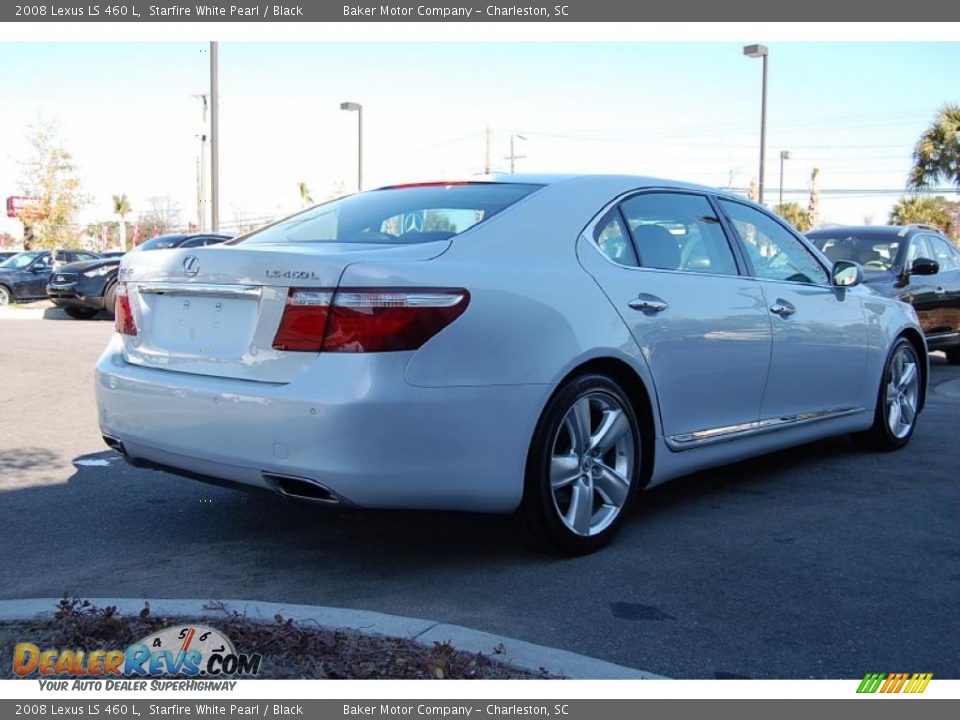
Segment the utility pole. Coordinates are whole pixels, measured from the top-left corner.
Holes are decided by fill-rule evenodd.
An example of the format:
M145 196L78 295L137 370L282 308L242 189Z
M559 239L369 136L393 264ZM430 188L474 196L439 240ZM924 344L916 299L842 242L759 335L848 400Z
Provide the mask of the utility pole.
M524 135L516 133L512 133L510 137L510 154L506 157L510 162L510 172L512 175L515 171L515 161L518 159L522 159L526 157L525 155L517 155L515 151L515 139L526 140Z
M197 93L192 96L198 98L202 101L202 123L200 135L200 146L197 164L197 204L198 230L202 232L206 230L206 219L207 215L206 208L207 189L206 184L207 143L208 137L207 133L208 111L208 95L204 93Z
M491 148L492 134L488 123L485 130L485 153L484 174L490 174L491 170Z
M210 41L210 82L211 104L211 126L210 130L211 140L211 227L213 232L219 232L219 99L218 76L218 45L217 41Z

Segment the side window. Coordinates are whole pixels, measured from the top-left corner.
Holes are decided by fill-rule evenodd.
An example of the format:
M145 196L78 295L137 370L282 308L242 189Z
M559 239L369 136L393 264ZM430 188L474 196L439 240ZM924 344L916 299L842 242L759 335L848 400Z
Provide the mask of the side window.
M97 259L97 256L89 253L79 252L81 253L76 253L76 260L83 261L88 261Z
M645 193L627 199L620 205L639 254L639 264L644 267L705 273L736 275L738 271L733 254L718 218L706 197L692 194L676 193Z
M921 235L917 235L910 241L906 258L906 268L911 267L914 261L920 258L933 259L933 252L928 241L927 236Z
M52 265L51 258L48 254L47 256L44 256L37 260L33 266L34 269L43 269L48 268Z
M204 246L206 243L206 238L193 238L183 243L180 247L183 248L192 248Z
M960 263L957 258L957 251L948 242L941 238L935 237L929 238L933 253L933 259L939 263L940 271L954 270L960 268Z
M594 233L594 239L601 252L614 262L624 265L633 266L638 266L637 257L628 233L623 223L618 209L614 208L606 214L596 226Z
M818 284L828 284L830 276L808 249L795 237L774 219L763 213L740 203L720 200L721 205L729 216L749 255L757 277L772 280Z

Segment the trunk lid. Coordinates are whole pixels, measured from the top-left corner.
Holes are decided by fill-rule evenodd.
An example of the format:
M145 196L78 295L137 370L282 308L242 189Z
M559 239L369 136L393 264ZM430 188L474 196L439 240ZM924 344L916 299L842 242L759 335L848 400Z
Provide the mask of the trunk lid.
M137 335L122 335L126 362L158 369L203 375L277 383L289 383L314 363L317 353L276 351L272 346L285 307L289 288L336 288L345 269L352 263L429 260L443 253L451 243L447 241L411 245L342 243L315 243L218 245L198 248L133 253L123 258L119 279L126 282Z

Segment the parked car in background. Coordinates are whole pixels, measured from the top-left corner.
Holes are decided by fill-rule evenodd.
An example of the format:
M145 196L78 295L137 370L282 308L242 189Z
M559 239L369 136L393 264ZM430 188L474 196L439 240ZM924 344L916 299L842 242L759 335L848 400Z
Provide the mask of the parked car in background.
M90 319L102 310L113 316L115 301L115 289L121 258L125 253L121 251L111 251L94 260L61 266L54 271L46 288L47 295L54 304L63 308L68 315L76 319ZM199 247L221 243L231 238L226 235L202 233L157 236L136 247L132 252L150 251L184 247Z
M0 263L1 263L17 254L22 251L0 251Z
M383 188L324 203L221 247L134 254L125 258L117 291L117 330L97 364L95 386L103 439L133 464L205 479L268 489L299 500L366 507L512 512L540 543L562 553L594 551L614 535L639 490L694 471L847 432L880 450L895 450L909 443L924 403L928 371L926 347L912 307L861 287L862 271L854 262L829 263L806 239L763 207L725 191L644 177L501 175L481 181L424 183Z
M915 308L929 348L933 350L943 349L951 364L960 364L960 250L937 228L925 225L898 226L830 227L808 232L807 237L832 261L855 261L863 267L865 284L881 294L907 302Z
M46 295L57 307L62 307L69 316L76 319L88 319L105 309L109 314L113 315L115 300L115 288L120 260L119 256L64 265L54 270L46 287Z
M53 267L53 260L50 250L37 250L18 253L0 264L0 305L23 301L46 298L46 289ZM96 253L80 250L57 250L57 256L66 263L84 260L94 260L99 257Z

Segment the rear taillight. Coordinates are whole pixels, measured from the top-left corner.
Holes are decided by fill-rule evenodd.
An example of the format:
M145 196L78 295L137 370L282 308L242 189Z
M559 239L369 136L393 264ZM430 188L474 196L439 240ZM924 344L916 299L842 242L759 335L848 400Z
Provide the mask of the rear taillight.
M292 288L289 292L285 311L273 345L277 350L321 352L380 352L416 350L463 313L469 303L469 292L463 289L343 288L335 291Z
M123 282L119 282L116 287L115 318L115 325L117 333L136 336L138 332L132 310L130 300L127 283Z

